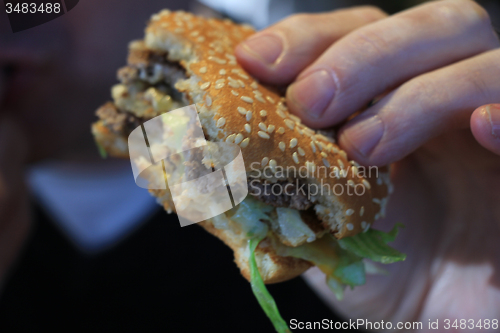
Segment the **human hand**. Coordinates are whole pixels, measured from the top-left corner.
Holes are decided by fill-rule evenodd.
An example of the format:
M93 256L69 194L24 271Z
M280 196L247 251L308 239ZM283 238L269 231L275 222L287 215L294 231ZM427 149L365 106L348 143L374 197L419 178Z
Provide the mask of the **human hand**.
M366 285L347 292L344 301L338 302L327 287L319 270L310 270L305 276L332 308L348 317L368 319L374 321L422 321L425 329L429 320L440 319L442 331L444 319L500 319L500 241L500 207L497 202L500 186L500 105L489 105L500 100L500 44L485 10L471 0L431 2L386 18L378 11L368 8L379 18L346 30L342 20L333 18L341 14L301 15L289 18L251 37L250 41L236 48L238 60L250 73L264 82L275 84L290 84L286 95L288 108L312 128L327 127L349 119L339 130L339 143L350 157L365 165L382 165L393 163L392 179L395 190L388 204L386 217L375 224L375 228L388 229L398 221L407 225L393 245L409 255L405 262L388 265L389 276L369 276ZM284 45L282 54L268 46L266 53L255 47L258 36L272 35L282 39L274 45ZM373 99L379 99L375 105L365 108ZM362 111L356 118L350 119L358 111ZM271 59L267 65L262 59Z

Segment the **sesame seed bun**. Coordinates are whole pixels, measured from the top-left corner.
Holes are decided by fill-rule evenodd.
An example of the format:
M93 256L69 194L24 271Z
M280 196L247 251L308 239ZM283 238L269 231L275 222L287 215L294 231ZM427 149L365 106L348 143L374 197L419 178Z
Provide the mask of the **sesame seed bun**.
M153 96L158 92L147 90L146 86L166 84L175 86L175 93L182 93L177 99L169 100L168 110L195 103L207 141L236 143L240 146L248 175L260 180L272 183L299 178L303 184L324 190L312 196L312 208L321 224L338 239L354 235L368 229L376 219L384 215L385 207L391 187L388 168L379 168L377 174L357 174L363 168L348 158L347 154L336 144L334 139L309 128L301 123L299 118L289 113L284 99L272 88L258 82L238 64L234 55L234 47L255 32L251 27L234 23L228 20L207 19L183 12L172 12L165 10L152 17L147 27L144 40L132 42L129 47L128 66L119 71L120 87L113 90L114 103L105 104L98 111L99 121L92 126L94 137L112 156L128 157L127 147L123 145L130 131L124 126L119 114L124 112L145 121L167 111L165 106L160 107ZM284 281L300 274L312 265L303 259L278 256L271 246L261 246L256 249L256 260L265 283ZM233 248L236 262L244 276L249 279L247 238L240 232L215 228L211 219L198 224ZM150 190L169 212L175 209L169 192L164 190ZM334 177L334 171L346 170L346 175ZM353 194L355 189L363 188L363 193L359 195ZM290 167L296 168L295 175L290 171Z
M204 19L188 13L165 11L153 16L146 30L145 45L148 49L168 52L169 61L179 61L189 78L175 84L178 90L186 93L190 101L197 104L204 130L210 141L223 141L240 143L247 171L263 172L266 167L273 169L290 166L310 171L311 175L304 177L308 183L319 186L323 184L336 189L351 187L361 184L365 188L364 195L349 195L346 189L342 195L334 195L333 190L318 196L315 209L318 216L337 238L355 235L365 229L381 215L388 195L389 181L387 169L379 170L379 181L374 177L358 177L351 172L345 177L330 177L330 172L312 172L320 167L345 169L349 166L358 168L336 144L334 140L316 132L301 123L299 118L290 114L282 97L274 91L259 83L236 62L234 55L234 47L255 32L250 27L235 24L228 20Z

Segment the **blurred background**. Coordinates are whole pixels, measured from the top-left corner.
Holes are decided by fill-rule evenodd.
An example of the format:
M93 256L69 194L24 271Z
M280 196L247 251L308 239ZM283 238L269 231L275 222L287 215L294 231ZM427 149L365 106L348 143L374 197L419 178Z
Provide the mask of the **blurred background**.
M191 1L83 0L70 12L48 23L13 34L2 6L0 25L0 115L15 118L22 126L30 142L30 161L26 168L26 180L30 193L31 225L21 250L0 291L0 332L35 332L47 329L97 332L113 330L153 332L157 331L188 332L207 330L246 332L272 332L273 328L252 295L249 284L240 275L230 249L195 225L181 229L175 216L166 215L147 192L135 185L129 162L100 158L90 133L90 124L95 120L94 111L110 98L110 87L116 83L116 70L125 64L128 41L142 38L146 23L152 14L164 8L175 10L182 9L206 16L227 17L262 29L293 13L330 11L338 8L369 4L378 6L388 13L394 13L422 2L417 0L379 1L337 0L209 0ZM309 289L300 277L291 281L269 287L285 319L297 318L302 321L320 320L324 318L338 319ZM489 12L496 27L500 25L500 1L479 1Z

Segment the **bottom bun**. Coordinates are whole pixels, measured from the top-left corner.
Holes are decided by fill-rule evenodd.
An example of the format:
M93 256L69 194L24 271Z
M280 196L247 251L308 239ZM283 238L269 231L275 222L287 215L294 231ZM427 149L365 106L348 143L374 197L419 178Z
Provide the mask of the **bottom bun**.
M282 282L293 278L301 274L313 266L310 262L299 258L278 256L266 237L257 247L255 251L255 257L258 268L264 283L268 284ZM242 275L250 282L250 274L249 259L250 255L248 243L248 238L241 232L231 229L217 229L213 224L211 220L201 222L197 223L207 231L220 239L233 250L236 263L240 270Z

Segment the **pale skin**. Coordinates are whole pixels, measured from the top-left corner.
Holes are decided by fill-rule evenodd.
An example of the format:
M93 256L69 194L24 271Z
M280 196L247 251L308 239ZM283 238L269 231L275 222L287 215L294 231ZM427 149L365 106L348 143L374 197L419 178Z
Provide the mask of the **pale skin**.
M344 301L337 301L324 283L324 276L317 268L307 272L304 277L332 309L345 317L368 319L372 321L422 321L425 333L429 321L440 320L440 329L432 332L444 332L444 319L500 319L500 204L500 103L500 59L499 40L484 9L471 0L431 2L391 16L371 6L320 14L301 14L290 17L260 32L238 47L236 53L239 60L249 72L264 82L289 86L286 95L289 108L309 126L319 128L335 125L361 109L361 117L346 122L339 131L339 143L349 156L365 165L382 165L393 163L392 179L395 190L389 202L386 218L375 223L375 228L389 230L397 221L406 224L393 246L409 255L405 262L387 265L389 276L369 276L366 285L347 292ZM367 108L368 103L376 97L379 102ZM284 46L275 49L271 45ZM271 36L266 40L257 38Z

